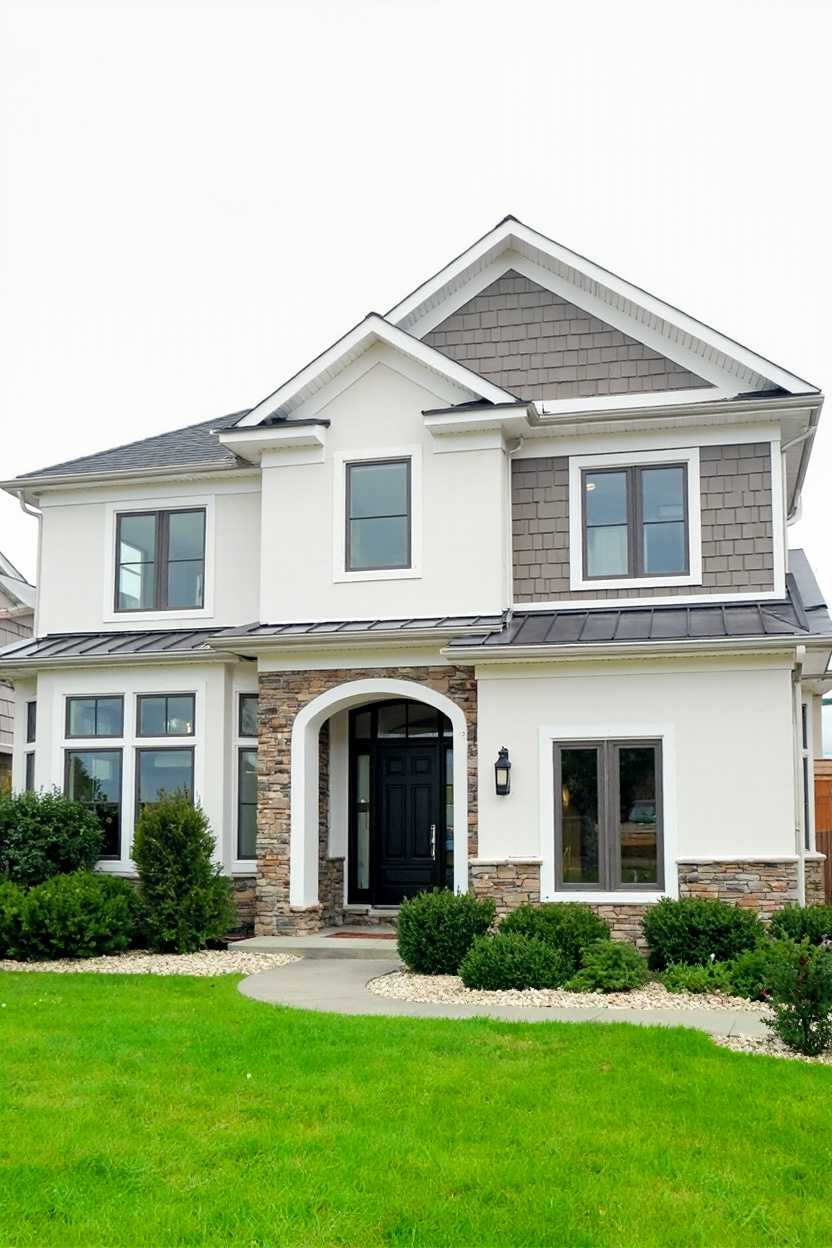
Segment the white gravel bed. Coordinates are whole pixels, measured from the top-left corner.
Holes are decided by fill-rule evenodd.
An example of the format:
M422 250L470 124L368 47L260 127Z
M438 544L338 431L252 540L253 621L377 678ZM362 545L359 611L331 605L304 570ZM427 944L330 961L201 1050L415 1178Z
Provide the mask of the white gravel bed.
M214 976L228 974L240 974L249 975L300 960L292 954L226 950L205 950L190 954L157 954L134 950L123 954L88 958L35 962L0 960L0 969L12 971L72 973L77 972L95 972L125 974L149 974L161 976Z
M761 1014L766 1008L763 1003L718 993L706 994L670 993L660 983L649 983L639 990L605 994L531 989L523 990L493 991L467 989L458 976L423 976L400 970L375 979L367 985L368 989L378 995L398 1000L454 1004L486 1004L546 1008L561 1008L565 1007L595 1009L602 1005L648 1010L716 1009Z
M756 1055L761 1055L798 1060L809 1063L832 1065L832 1050L828 1050L822 1054L812 1057L801 1054L790 1049L777 1036L756 1037L739 1035L726 1037L713 1035L710 1037L717 1046L736 1051Z

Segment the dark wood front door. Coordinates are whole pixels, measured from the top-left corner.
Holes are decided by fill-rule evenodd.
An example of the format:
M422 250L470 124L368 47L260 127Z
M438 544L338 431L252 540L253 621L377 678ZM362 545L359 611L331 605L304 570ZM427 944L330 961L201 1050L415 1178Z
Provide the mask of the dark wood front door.
M440 756L435 741L425 745L386 744L377 746L378 790L376 797L377 823L374 902L381 905L397 905L405 898L439 885L440 877L440 860L443 843L440 824Z

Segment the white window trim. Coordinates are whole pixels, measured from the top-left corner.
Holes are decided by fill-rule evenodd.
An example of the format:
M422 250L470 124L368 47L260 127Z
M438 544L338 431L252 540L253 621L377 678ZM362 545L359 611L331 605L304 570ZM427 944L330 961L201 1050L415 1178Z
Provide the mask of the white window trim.
M591 904L622 905L656 903L664 896L678 897L677 851L678 833L675 726L670 723L595 724L572 724L539 727L540 828L541 832L540 854L541 860L540 879L541 901L577 901ZM624 890L556 890L556 835L553 746L560 743L610 740L621 741L660 740L662 749L662 808L664 887L640 891Z
M129 628L131 621L168 623L181 619L211 619L214 614L215 514L215 495L201 495L199 496L128 499L105 504L104 541L104 598L102 616L104 622L118 622ZM203 608L175 608L168 610L116 611L114 606L117 562L116 547L117 517L122 514L205 509L205 535Z
M700 460L698 447L635 452L572 456L569 461L569 523L570 589L574 591L650 588L659 590L663 587L702 584ZM584 494L582 486L583 473L587 470L611 467L627 467L680 462L687 466L687 501L689 573L681 576L619 577L600 580L585 578L583 566Z
M388 580L417 579L422 577L422 450L418 444L388 448L351 451L347 453L336 453L333 457L333 581L338 583ZM351 571L346 568L346 476L348 464L406 459L410 460L410 536L411 562L410 567Z

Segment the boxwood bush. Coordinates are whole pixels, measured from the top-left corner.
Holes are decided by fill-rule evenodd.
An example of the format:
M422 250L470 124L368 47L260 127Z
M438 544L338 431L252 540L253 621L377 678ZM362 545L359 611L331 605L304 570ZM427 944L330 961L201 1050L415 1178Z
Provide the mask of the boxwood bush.
M495 905L492 898L478 899L471 894L458 894L436 889L403 900L399 912L397 926L397 945L400 956L409 969L418 974L435 975L444 974L455 975L476 938L486 934L494 921Z
M25 898L25 890L20 886L0 877L0 958L20 958L22 950L22 938L21 931L22 915Z
M482 936L476 939L459 967L459 974L467 988L497 991L535 989L553 989L562 986L571 969L562 953L536 936L529 936L518 933L499 932L494 936Z
M693 965L681 963L670 963L662 974L661 979L665 988L672 993L683 993L702 994L718 992L727 993L733 991L730 971L732 965L720 962L708 963L701 965Z
M92 869L100 855L103 833L98 817L88 805L71 801L56 789L50 792L26 792L14 795L7 791L0 792L0 874L29 889L59 874Z
M768 998L769 977L773 948L772 942L767 939L756 947L745 951L727 965L727 973L731 992L735 995L752 1000L763 1000Z
M808 939L810 944L819 945L825 935L832 940L832 906L816 904L804 907L789 906L773 915L769 930L774 939L787 937L796 941Z
M645 913L641 926L650 951L649 966L660 971L670 964L704 965L712 960L727 962L760 943L765 934L765 928L756 912L716 899L685 898L677 900L664 898Z
M565 985L568 990L580 992L604 992L629 991L643 986L649 974L646 960L632 942L601 940L585 948L582 953L581 968Z
M611 935L609 925L586 904L575 902L564 903L523 904L510 911L498 928L501 934L517 934L537 937L562 953L570 970L576 971L580 968L582 950L599 941L610 941Z
M30 959L79 958L120 953L129 947L137 917L138 901L135 890L126 880L80 871L54 877L31 889L24 895L20 918L20 944L18 956Z
M142 810L136 825L133 853L139 876L139 891L145 910L143 926L149 946L153 951L187 953L200 949L209 941L222 939L236 922L236 912L231 900L232 882L213 861L215 841L204 813L198 805L192 805L187 793L174 792Z

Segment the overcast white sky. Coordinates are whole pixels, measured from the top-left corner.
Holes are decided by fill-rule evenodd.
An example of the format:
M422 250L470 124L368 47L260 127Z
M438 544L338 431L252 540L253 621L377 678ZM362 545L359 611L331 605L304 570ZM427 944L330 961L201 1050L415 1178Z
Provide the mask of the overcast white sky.
M509 213L827 390L832 388L829 315L832 7L827 0L576 0L5 0L0 7L0 478L254 405L371 310L383 312ZM832 597L832 407L825 412L804 494L804 519L791 531L791 545L804 544L828 596ZM0 549L31 579L35 574L36 527L5 494L0 497Z

